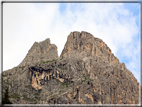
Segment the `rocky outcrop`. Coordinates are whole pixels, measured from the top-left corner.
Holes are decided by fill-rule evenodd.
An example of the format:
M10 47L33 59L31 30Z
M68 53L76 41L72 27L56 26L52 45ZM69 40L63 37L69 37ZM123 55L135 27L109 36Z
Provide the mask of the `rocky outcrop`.
M39 42L35 42L31 48L28 52L28 53L24 59L20 64L19 66L22 66L20 67L33 64L38 62L50 60L59 58L58 57L58 54L56 45L52 44L50 44L50 40L49 38L43 41L38 43Z
M80 57L80 58L96 56L102 57L104 61L106 61L110 63L114 63L118 64L120 63L118 59L114 56L115 55L111 53L111 49L100 39L96 38L91 34L87 32L82 31L81 33L79 32L71 32L67 39L67 41L63 50L60 57Z
M43 46L39 43L33 45L26 57L32 55L36 55L39 62L29 60L22 64L26 66L19 66L7 71L3 72L3 92L6 87L9 87L10 101L17 104L50 104L139 104L139 88L140 84L138 83L136 79L133 75L126 67L124 63L121 64L117 58L114 55L109 48L101 39L95 38L90 33L84 32L72 32L68 37L67 41L63 50L60 57L57 57L55 52L53 55L53 51L58 51L54 48L50 48L53 47L47 41ZM40 55L45 54L45 59L41 61ZM39 46L43 47L45 48L39 48ZM47 51L41 51L45 49ZM54 56L53 58L50 53ZM32 61L35 63L30 63Z

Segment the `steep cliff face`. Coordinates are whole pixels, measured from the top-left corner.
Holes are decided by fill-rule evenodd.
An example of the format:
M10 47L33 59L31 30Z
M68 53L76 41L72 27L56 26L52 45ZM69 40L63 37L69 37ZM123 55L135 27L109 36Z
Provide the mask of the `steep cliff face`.
M111 49L100 39L93 37L93 35L87 32L82 31L81 33L79 32L71 32L69 36L68 37L67 41L63 50L60 57L81 57L79 58L90 57L97 56L102 57L104 61L106 61L110 63L116 63L116 64L120 63L118 59L114 56L115 55L111 53ZM77 55L74 55L75 54Z
M9 87L10 99L13 103L22 103L31 104L35 103L40 104L139 104L139 84L136 79L133 75L126 67L124 63L121 64L117 58L113 54L109 48L101 39L95 38L90 33L84 32L71 32L68 38L60 57L57 58L56 53L51 55L55 56L53 57L48 53L52 53L58 49L50 48L49 42L43 46L46 49L38 47L40 43L32 47L27 56L37 55L37 59L42 54L46 55L44 60L34 61L34 63L29 63L29 66L26 67L27 61L21 63L26 65L21 67L16 67L8 71L3 72L3 92L6 87ZM42 49L45 50L47 51L42 51ZM37 49L41 49L40 51Z

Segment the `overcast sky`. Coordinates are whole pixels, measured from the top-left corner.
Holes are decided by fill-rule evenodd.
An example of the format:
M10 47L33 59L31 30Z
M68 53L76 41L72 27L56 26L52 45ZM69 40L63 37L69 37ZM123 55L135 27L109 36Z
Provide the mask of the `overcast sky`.
M25 57L31 47L35 41L39 42L44 40L50 37L51 43L55 44L58 48L58 55L60 56L61 52L63 49L68 36L70 32L77 31L86 31L92 34L96 37L102 39L110 48L114 54L120 61L121 63L124 62L126 66L134 75L140 82L140 37L139 33L140 29L139 26L140 8L138 3L79 3L38 3L4 3L3 6L3 71L14 68L15 67L20 64Z

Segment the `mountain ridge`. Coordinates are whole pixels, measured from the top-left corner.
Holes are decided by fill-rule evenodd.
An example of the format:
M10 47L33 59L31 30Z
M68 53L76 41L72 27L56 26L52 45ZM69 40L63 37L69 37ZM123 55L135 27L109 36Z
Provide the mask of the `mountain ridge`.
M35 42L22 62L18 66L6 71L2 72L3 84L3 88L3 93L7 86L9 88L10 100L12 103L19 104L35 104L33 103L42 104L139 104L139 88L140 84L131 72L126 67L124 63L120 63L118 58L114 56L109 47L100 39L95 37L91 34L85 31L79 32L75 31L70 33L67 38L67 41L61 54L60 57L58 55L57 46L53 44L50 44L50 40L49 38L41 42Z

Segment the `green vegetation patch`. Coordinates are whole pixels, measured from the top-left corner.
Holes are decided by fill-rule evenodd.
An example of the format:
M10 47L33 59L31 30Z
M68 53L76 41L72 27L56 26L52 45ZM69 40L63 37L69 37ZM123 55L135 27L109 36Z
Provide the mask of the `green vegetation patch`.
M87 81L88 80L93 81L93 79L89 79L89 76L88 78L84 76L84 81L83 79L82 83Z
M36 102L32 104L37 104L37 102Z
M35 99L38 99L37 95L36 97L35 95Z
M86 81L87 80L86 76L83 81L82 82L82 83Z
M62 60L64 58L59 59Z
M41 62L43 63L43 64L56 61L54 58L53 60L49 60Z
M66 83L62 83L62 86L64 86L68 87L71 83L65 84Z
M37 93L34 94L35 96L39 94Z
M9 75L2 75L2 77L7 77Z
M23 95L23 98L27 98L27 96L25 95Z
M12 104L12 103L9 99L9 97L8 86L5 91L4 96L2 99L2 104Z
M23 100L32 101L37 101L35 99L31 99L29 98L25 95L23 95Z
M23 71L24 67L23 67L18 67L21 68Z
M52 95L48 98L51 98L56 96L58 95Z
M28 85L24 87L28 88L32 88L31 87L30 85Z
M3 83L8 83L4 80L2 80Z
M93 81L93 79L88 79L91 81Z
M20 98L20 95L19 95L15 93L14 94L10 96L10 98L14 98L15 99Z

